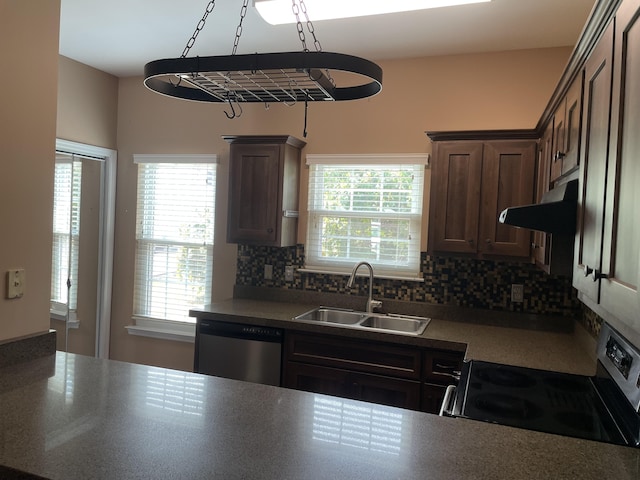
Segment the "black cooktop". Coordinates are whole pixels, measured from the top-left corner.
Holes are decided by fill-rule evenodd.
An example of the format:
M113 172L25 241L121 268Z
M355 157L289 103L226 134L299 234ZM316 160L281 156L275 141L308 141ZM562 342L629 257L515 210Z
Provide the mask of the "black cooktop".
M604 405L591 377L478 361L471 361L464 366L454 408L454 415L466 418L550 433L623 445L627 444Z

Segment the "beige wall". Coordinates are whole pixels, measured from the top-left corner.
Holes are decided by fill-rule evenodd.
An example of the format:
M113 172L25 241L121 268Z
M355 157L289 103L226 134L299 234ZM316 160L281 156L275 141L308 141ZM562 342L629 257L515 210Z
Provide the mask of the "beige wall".
M3 63L3 83L0 92L0 160L2 171L0 178L0 341L46 331L49 327L49 305L52 229L53 180L58 72L58 45L60 0L0 0L0 57ZM27 280L25 296L18 299L6 299L6 271L15 268L25 268Z
M118 145L116 140L118 78L60 55L59 57L59 70L57 127L56 134L58 138L116 150Z
M425 130L450 130L534 128L554 89L570 53L570 48L549 49L412 59L380 62L384 70L383 91L379 96L359 101L309 105L307 148L302 153L419 153L432 151ZM136 172L131 156L136 153L215 153L219 155L214 286L214 299L230 298L235 277L236 246L226 244L226 207L228 175L228 146L220 137L225 134L289 134L302 138L304 106L272 105L267 112L262 105L243 105L244 113L239 119L229 120L223 115L224 105L206 105L163 97L146 89L141 78L120 79L118 102L118 153L119 157L113 303L112 308L111 358L189 370L193 360L193 345L131 336L123 328L131 323L134 260ZM301 185L301 212L305 211L308 171L303 167ZM304 242L305 218L303 214L298 239Z

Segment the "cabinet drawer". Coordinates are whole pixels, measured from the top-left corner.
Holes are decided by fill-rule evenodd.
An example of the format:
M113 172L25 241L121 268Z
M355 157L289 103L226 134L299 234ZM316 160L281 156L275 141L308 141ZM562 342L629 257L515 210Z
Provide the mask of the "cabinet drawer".
M284 386L288 388L358 400L415 410L420 409L421 384L417 381L408 380L364 373L359 373L335 368L304 364L293 362L286 362L284 372Z
M464 356L462 352L445 351L433 350L429 350L425 352L424 363L424 380L446 385L458 383L457 382L463 364Z
M299 333L287 333L285 340L285 352L286 360L348 369L348 370L372 373L416 380L420 379L421 371L420 365L421 353L420 349L414 347L396 346L368 341L347 340L342 338L326 336L310 335Z

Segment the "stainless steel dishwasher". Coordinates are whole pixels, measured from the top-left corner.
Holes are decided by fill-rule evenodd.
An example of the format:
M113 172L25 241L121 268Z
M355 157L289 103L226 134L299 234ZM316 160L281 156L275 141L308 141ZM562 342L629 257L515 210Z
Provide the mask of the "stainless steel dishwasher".
M194 367L194 372L222 377L278 386L280 386L283 330L276 328L199 319L196 326L196 333Z

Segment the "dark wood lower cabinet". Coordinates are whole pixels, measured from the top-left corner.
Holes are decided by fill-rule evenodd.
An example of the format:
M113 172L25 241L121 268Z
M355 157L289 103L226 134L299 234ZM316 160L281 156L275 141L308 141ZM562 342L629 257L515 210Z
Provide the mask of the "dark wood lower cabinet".
M284 381L285 387L311 392L332 395L352 399L416 410L420 410L421 382L350 371L336 368L309 365L293 362L288 362L285 371Z
M446 390L447 386L425 383L422 387L422 397L421 410L430 413L439 413Z
M440 350L358 339L286 331L284 345L283 386L294 389L432 413L438 413L447 385L455 383L455 377L462 365L464 353L459 351Z

